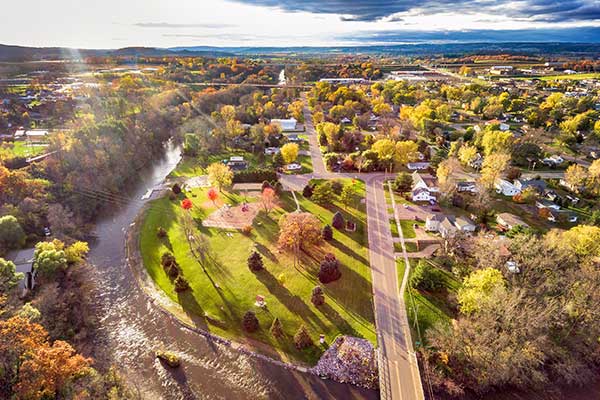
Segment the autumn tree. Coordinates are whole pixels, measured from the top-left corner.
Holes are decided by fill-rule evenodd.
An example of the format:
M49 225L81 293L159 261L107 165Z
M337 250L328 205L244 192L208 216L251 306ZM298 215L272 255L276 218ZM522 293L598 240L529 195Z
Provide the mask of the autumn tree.
M14 263L10 261L0 258L0 293L6 292L17 284L19 280L23 278L23 274L16 272L16 267Z
M304 349L313 345L313 342L307 329L303 324L298 330L294 336L294 341L296 348L300 350Z
M18 221L13 215L7 215L0 218L0 248L9 249L18 248L22 246L25 242L26 236L24 231Z
M213 188L210 188L207 193L207 197L212 201L213 205L217 206L216 205L216 200L218 199L219 195L217 191Z
M284 161L287 165L288 164L296 161L299 152L299 148L298 144L294 143L288 143L282 146L280 151Z
M398 141L395 145L395 162L401 165L405 165L410 162L413 162L417 160L419 155L417 143L409 140L407 141Z
M262 257L257 251L253 251L248 258L247 262L248 266L251 271L256 272L262 270L264 267L264 265Z
M588 169L588 180L587 187L590 192L596 194L596 195L600 194L600 158L592 162Z
M564 179L569 187L573 192L578 193L584 188L588 177L588 171L584 167L577 164L573 164L567 168L564 174Z
M317 286L313 288L311 295L311 301L315 306L319 306L324 304L325 302L325 298L324 293L321 287Z
M474 146L467 145L463 145L458 151L458 158L463 165L469 165L470 162L474 160L477 154L477 148Z
M341 202L346 208L347 209L355 205L357 200L358 194L356 190L353 185L345 185L344 186L340 195L340 200Z
M233 178L233 171L227 166L221 163L216 162L208 166L207 171L209 183L213 186L217 187L221 193L223 188L224 187L231 186Z
M467 314L478 311L487 301L493 298L494 292L505 289L505 285L504 278L499 270L491 268L485 268L474 272L465 279L462 286L459 290L458 295L458 299L462 313Z
M494 153L496 154L491 154L485 158L482 167L480 179L480 183L487 189L492 189L496 182L508 167L511 157L509 154L501 153Z
M283 337L284 335L283 327L281 321L276 316L273 321L270 328L270 332L272 336L278 339Z
M267 216L270 212L275 206L277 202L277 194L276 194L274 189L267 187L262 191L260 199L261 204L267 214Z
M280 231L278 243L281 248L292 250L297 258L300 251L306 250L307 246L317 244L322 240L321 231L321 223L314 215L304 212L287 213L282 216L279 222Z

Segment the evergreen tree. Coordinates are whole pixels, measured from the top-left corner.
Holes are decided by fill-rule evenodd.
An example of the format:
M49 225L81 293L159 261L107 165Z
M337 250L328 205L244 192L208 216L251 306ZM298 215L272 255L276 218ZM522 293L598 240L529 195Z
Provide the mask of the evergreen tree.
M262 257L257 251L253 251L248 258L247 262L248 266L251 271L256 272L262 270L264 267L264 265Z
M294 336L294 342L297 349L301 350L305 348L309 347L313 345L313 342L308 332L307 328L303 325L298 329L298 330Z
M322 236L324 240L329 241L333 239L333 231L330 225L325 225L323 228L322 232Z
M244 315L242 323L244 330L251 333L257 331L259 327L259 322L257 318L255 313L252 311L247 311Z
M271 326L270 328L270 332L274 338L280 338L284 336L284 333L282 325L279 319L279 318L276 317L273 321Z

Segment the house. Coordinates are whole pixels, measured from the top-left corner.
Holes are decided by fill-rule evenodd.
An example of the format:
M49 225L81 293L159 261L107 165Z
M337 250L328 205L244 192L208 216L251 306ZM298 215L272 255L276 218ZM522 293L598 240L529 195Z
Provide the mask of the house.
M439 231L440 235L444 238L447 238L453 236L457 233L458 229L450 218L446 217L440 224L439 227Z
M535 202L535 204L538 209L542 209L546 208L557 211L561 209L562 208L558 205L548 200L544 199L540 199Z
M545 181L540 179L528 179L530 180L522 179L518 179L513 182L515 187L521 191L525 190L527 188L531 187L539 193L543 193L546 189L546 185L547 186Z
M516 261L507 261L505 264L506 267L508 271L514 274L520 273L520 269Z
M340 123L346 125L351 124L352 121L349 118L345 117L341 119Z
M425 230L427 231L434 232L438 232L440 224L443 220L445 216L441 214L435 214L431 213L426 216L425 225Z
M264 151L264 154L267 155L272 155L276 154L280 152L280 148L276 147L266 147Z
M477 170L481 169L483 164L483 160L484 160L480 153L477 153L475 157L470 161L469 162L469 166Z
M414 162L410 163L407 163L407 167L408 169L413 171L418 170L425 170L429 168L430 164L429 162Z
M513 227L518 226L529 227L529 225L523 221L520 217L510 213L501 213L496 216L496 220L499 225L504 228L508 230L512 229Z
M411 189L413 201L418 202L435 202L436 198L435 193L438 193L438 188L431 183L427 183L427 182L416 170L412 175L413 182L412 191Z
M498 120L499 119L495 119L486 122L486 125L498 125L498 129L503 132L507 131L510 129L510 125L507 124Z
M225 161L226 165L235 171L238 171L246 169L248 167L248 163L246 162L242 156L231 156L230 159Z
M508 181L503 179L498 179L495 184L496 192L505 196L511 196L511 197L520 193L521 191L514 185Z
M461 181L456 183L456 191L460 193L465 192L474 194L478 192L478 190L475 182L473 181Z
M475 232L476 228L477 228L474 222L468 218L466 217L460 216L455 219L454 224L458 230L459 230L466 233L471 233Z
M499 65L501 66L492 66L489 71L491 75L506 75L512 72L514 67L510 66L505 66Z
M561 156L557 155L552 155L552 156L542 159L542 163L548 166L552 166L555 167L561 165L564 161L564 160Z
M16 268L16 272L23 274L23 278L19 282L18 286L20 290L32 290L35 286L36 273L33 267L34 260L35 248L30 248L28 249L17 250L8 253L6 259L13 262Z
M296 129L297 121L294 117L289 119L272 119L271 122L272 124L279 125L283 132L295 131Z

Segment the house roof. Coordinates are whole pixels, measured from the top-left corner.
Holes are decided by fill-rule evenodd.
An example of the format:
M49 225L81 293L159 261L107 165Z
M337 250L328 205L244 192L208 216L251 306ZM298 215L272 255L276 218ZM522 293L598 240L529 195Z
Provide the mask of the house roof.
M474 222L468 218L460 216L456 218L454 224L460 229L461 229L467 226L475 226Z
M511 226L515 226L520 225L526 227L530 226L526 223L519 217L513 214L509 213L501 213L497 215L497 219L501 219L504 223Z
M442 229L448 231L453 231L457 230L457 228L454 224L452 220L448 217L446 217L440 224L440 229Z
M445 215L441 214L430 213L426 215L426 220L432 221L436 221L440 222L443 221L444 218L446 218Z

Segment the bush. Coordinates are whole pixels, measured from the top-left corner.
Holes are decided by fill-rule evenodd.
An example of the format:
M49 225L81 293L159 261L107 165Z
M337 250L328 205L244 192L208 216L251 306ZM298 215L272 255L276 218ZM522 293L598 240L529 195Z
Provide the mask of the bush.
M272 323L271 327L270 328L270 333L271 333L273 337L278 338L278 339L284 336L284 333L282 325L279 319L275 318Z
M333 231L330 225L325 225L323 228L322 232L322 236L324 240L329 241L333 239Z
M261 270L264 268L264 264L262 258L262 256L257 251L253 251L248 258L247 262L248 266L251 271L256 272Z
M242 323L244 331L251 333L257 331L259 327L259 322L257 318L255 313L252 311L248 311L244 314Z
M313 187L309 184L307 184L303 189L303 196L308 199L313 195Z
M324 292L320 286L317 286L312 290L311 301L315 306L319 306L324 304L325 302Z
M178 264L175 259L174 255L168 252L164 252L161 258L161 264L165 272L169 277L174 278L178 276L180 272Z
M327 254L320 264L320 269L318 275L319 281L325 284L338 280L341 276L341 273L339 269L340 264L333 254Z
M179 275L175 280L175 291L179 293L179 292L183 292L189 290L190 288L189 284L185 278L183 276Z
M176 183L172 186L172 191L175 195L179 195L182 191L180 185Z
M337 229L339 230L343 229L345 222L341 212L337 211L333 216L332 221L332 226Z
M167 235L167 231L162 227L158 227L157 230L157 237L161 239L166 237Z
M177 200L177 195L171 191L168 196L169 198L169 200L173 201Z
M176 368L180 366L180 358L176 355L170 352L164 351L156 351L155 355L159 359L166 363L169 367L174 368Z
M442 272L436 268L432 267L428 262L420 261L411 276L410 281L410 286L416 289L427 291L438 291L446 287L446 280Z
M270 182L265 180L266 181L263 181L261 189L261 193L263 191L267 188L272 188L272 186Z
M243 183L262 182L266 181L273 182L277 181L277 174L274 170L265 168L263 169L258 169L239 171L234 174L233 179L233 183Z
M301 350L305 348L309 347L313 345L313 342L308 332L307 328L303 325L298 329L298 330L294 336L294 343L297 349Z
M243 234L244 234L248 236L251 234L252 230L253 229L251 225L245 225L241 230Z

